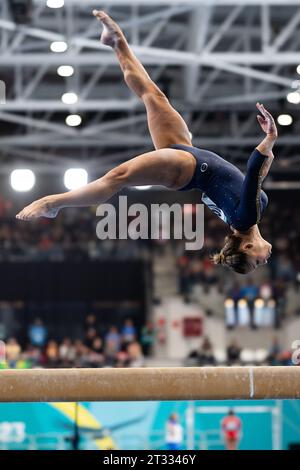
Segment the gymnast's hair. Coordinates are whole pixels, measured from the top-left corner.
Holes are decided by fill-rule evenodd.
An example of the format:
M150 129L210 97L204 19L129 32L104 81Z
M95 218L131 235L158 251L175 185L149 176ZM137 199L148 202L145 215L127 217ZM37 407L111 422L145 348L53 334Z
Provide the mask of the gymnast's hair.
M240 274L245 274L249 273L254 270L256 266L253 263L251 257L244 252L240 250L240 245L242 241L242 238L236 235L232 234L225 238L225 244L221 251L213 256L213 262L216 264L220 264L227 267L236 272Z

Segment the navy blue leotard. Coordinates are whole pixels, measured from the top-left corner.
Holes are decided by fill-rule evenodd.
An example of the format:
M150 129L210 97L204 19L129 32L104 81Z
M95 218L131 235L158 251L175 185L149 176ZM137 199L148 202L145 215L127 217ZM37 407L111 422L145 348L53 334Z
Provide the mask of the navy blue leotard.
M218 155L212 152L194 147L178 144L180 145L172 145L171 148L187 151L195 157L196 161L196 168L192 179L189 184L179 190L184 191L195 189L203 191L202 201L220 218L234 228L241 232L246 231L252 226L258 223L268 203L267 195L261 189L262 180L261 173L265 162L268 157L262 154L258 150L254 150L249 159L247 165L247 171L245 175L235 166Z

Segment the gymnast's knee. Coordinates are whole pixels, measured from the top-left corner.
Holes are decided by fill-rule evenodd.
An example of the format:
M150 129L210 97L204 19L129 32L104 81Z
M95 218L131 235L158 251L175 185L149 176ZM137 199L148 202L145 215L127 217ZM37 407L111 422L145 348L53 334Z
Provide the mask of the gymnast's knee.
M124 78L126 83L143 101L156 100L162 99L167 100L167 97L151 79L150 77L142 75L134 69L128 68L124 73Z
M125 69L124 76L125 81L128 86L142 99L145 94L151 89L152 85L152 84L151 80L140 75L136 70L129 68L130 69Z
M150 101L154 104L157 104L156 103L160 105L162 100L167 101L168 101L168 99L164 93L160 90L154 82L150 81L151 82L146 85L145 85L141 98L144 101Z

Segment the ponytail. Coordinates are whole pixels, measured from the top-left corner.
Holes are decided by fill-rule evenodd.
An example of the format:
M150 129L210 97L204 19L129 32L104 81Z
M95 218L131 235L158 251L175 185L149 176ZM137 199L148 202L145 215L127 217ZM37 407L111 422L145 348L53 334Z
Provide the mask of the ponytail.
M221 251L213 255L212 259L215 264L225 266L236 272L240 274L246 274L254 270L256 266L252 263L251 257L244 252L240 250L240 245L242 241L242 238L233 234L225 238L225 244Z

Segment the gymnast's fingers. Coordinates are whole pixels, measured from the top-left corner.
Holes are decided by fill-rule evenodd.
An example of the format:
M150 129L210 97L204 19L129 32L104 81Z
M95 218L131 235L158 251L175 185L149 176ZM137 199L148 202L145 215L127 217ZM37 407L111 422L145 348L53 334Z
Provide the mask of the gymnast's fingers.
M263 125L265 122L264 118L260 115L257 115L257 119L260 125Z
M264 116L265 116L273 121L274 121L274 119L272 115L264 106L263 104L262 106L263 112Z
M266 116L266 110L265 110L263 105L259 103L257 103L256 106L257 108L261 113L265 118Z

